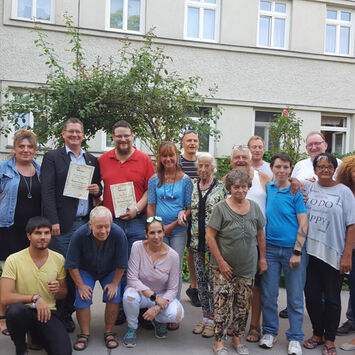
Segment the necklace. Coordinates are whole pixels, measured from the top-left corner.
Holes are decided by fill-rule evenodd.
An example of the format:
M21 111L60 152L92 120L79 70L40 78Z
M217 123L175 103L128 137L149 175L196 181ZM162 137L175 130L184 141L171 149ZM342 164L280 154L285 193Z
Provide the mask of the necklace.
M167 196L166 189L166 184L164 180L164 194L163 199L169 199L173 200L174 198L174 193L173 195L174 191L175 183L177 172L177 171L176 169L174 179L172 185L173 185L172 188L171 195L169 196ZM167 180L168 180L165 175L164 178Z
M32 199L31 188L32 190L32 176L29 177L30 182L28 186L28 184L25 176L24 176L20 174L20 175L23 179L26 185L28 191L27 196L28 199Z

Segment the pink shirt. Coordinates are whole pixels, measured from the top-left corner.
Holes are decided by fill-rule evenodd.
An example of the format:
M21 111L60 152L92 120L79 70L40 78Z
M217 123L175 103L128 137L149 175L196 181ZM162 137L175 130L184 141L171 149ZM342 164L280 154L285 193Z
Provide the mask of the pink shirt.
M147 253L144 247L143 241L137 241L133 244L128 265L127 280L129 286L134 288L140 292L146 290L152 290L160 296L171 301L175 299L177 294L179 281L179 257L176 251L169 247L167 255L163 258L153 263L151 258Z

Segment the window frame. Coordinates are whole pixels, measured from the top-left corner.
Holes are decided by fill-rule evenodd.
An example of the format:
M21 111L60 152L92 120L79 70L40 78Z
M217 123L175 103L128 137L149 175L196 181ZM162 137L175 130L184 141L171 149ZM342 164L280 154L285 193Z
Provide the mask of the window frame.
M216 4L208 3L202 1L196 0L185 0L184 26L184 39L188 40L206 42L215 43L219 43L220 15L220 0L216 0ZM215 38L212 40L203 38L204 12L205 8L207 10L215 10L215 24L214 28ZM199 8L199 37L190 37L187 35L188 31L188 11L189 7L195 8Z
M252 131L253 135L257 135L255 131L255 127L260 127L265 129L265 136L263 137L264 141L264 145L265 151L271 150L271 146L269 150L269 147L270 143L271 145L270 138L270 126L272 121L256 121L256 113L259 112L263 112L272 113L274 116L279 114L283 112L281 108L278 112L278 109L263 109L255 108L254 111L254 119L253 123L254 123Z
M128 4L129 0L122 0L123 2L123 10L122 29L111 27L110 19L111 15L111 1L113 0L106 0L106 30L116 32L123 33L140 34L144 34L145 32L145 21L146 13L145 9L146 5L146 0L140 0L140 20L139 31L129 30L127 29L128 21L127 14L128 8Z
M336 134L343 133L345 138L342 143L342 153L340 154L345 154L349 152L350 152L350 129L351 119L348 115L342 114L326 113L322 113L321 116L321 122L320 131L324 131L331 132L333 137L332 142L331 152L335 152L335 141L334 139ZM322 123L322 118L324 117L344 118L345 122L343 123L345 123L344 127L328 126L323 126Z
M354 27L353 18L355 13L349 9L344 9L332 7L326 7L325 16L325 21L324 44L324 54L329 55L350 57L354 55ZM349 53L347 54L339 52L340 42L340 27L349 27L350 29L349 34L350 32L349 41ZM335 52L326 52L327 30L327 25L331 25L336 26L336 35ZM344 12L349 12L351 16L350 26L348 21L344 21L340 19L342 10ZM337 11L337 20L327 18L327 10Z
M288 50L289 46L290 19L290 14L291 10L290 9L291 5L288 1L280 0L281 1L269 0L264 0L271 3L271 11L263 10L260 9L260 0L259 1L258 11L257 34L257 47L264 48L268 48L284 50ZM285 20L284 45L284 47L273 46L274 34L274 19L276 18L286 19ZM269 39L270 45L267 46L259 44L260 34L259 36L260 30L260 16L271 17L271 25ZM275 4L276 3L286 4L286 12L285 14L278 12L274 12Z
M50 2L51 7L50 12L50 19L48 20L40 19L36 18L37 2L37 0L31 0L32 2L32 11L31 18L29 18L17 16L18 8L18 0L13 0L12 3L12 19L34 22L47 23L54 23L55 21L55 0L49 0Z

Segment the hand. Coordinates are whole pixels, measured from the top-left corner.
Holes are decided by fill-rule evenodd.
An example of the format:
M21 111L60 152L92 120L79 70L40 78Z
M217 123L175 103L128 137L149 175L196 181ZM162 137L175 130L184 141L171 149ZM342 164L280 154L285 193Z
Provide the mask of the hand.
M137 217L137 212L134 206L131 206L124 214L120 215L120 218L124 220L129 220L133 219Z
M53 281L49 281L48 284L48 288L49 292L53 294L57 294L60 290L60 285L59 281L55 280Z
M219 264L219 270L223 276L226 280L230 280L231 279L233 275L233 271L231 266L224 260L220 263Z
M308 181L312 182L316 182L316 181L315 177L310 178L306 179Z
M266 260L267 259L261 259L259 260L258 269L260 275L261 275L267 270L268 266Z
M143 315L143 318L148 321L152 321L156 316L159 312L158 307L154 305L155 306L150 307Z
M60 224L53 224L52 227L52 233L51 231L52 236L59 236L61 234L60 229Z
M304 188L300 181L298 179L294 178L290 178L291 186L290 192L292 195L296 195L298 190L300 191L300 195L302 195L304 190Z
M91 184L88 186L89 194L96 196L97 195L98 195L100 190L98 184Z
M340 264L340 271L339 269L340 274L343 274L347 272L350 272L352 268L352 260L351 255L346 255L344 254L341 259Z
M169 304L169 300L166 299L162 297L158 296L156 298L156 305L160 306L162 310L167 308Z
M37 317L39 322L43 323L47 323L47 321L49 321L51 317L51 312L47 304L43 298L39 298L35 305L37 312Z
M104 288L104 292L107 292L107 297L109 301L116 297L118 292L118 285L113 283L108 283Z
M178 215L178 220L177 218L178 224L178 225L182 226L186 226L186 222L187 220L185 212L185 210L181 210Z
M91 298L93 292L90 286L83 284L84 285L77 286L78 291L80 296L82 300L87 301L89 301Z
M164 226L164 230L165 236L169 236L174 228L173 228L172 224L169 224Z
M293 254L290 259L290 263L289 264L291 269L298 266L299 264L300 266L301 260L301 256L298 256Z

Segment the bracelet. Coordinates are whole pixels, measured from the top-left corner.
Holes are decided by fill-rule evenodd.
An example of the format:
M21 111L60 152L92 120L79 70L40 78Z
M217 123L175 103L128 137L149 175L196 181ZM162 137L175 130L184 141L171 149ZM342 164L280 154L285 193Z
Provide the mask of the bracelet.
M137 205L135 205L136 214L139 215L140 211Z
M40 295L36 295L38 296L34 298L35 294L34 296L33 294L34 301L33 299L33 303L31 304L31 308L35 309L36 308L36 304L37 302L41 297Z

